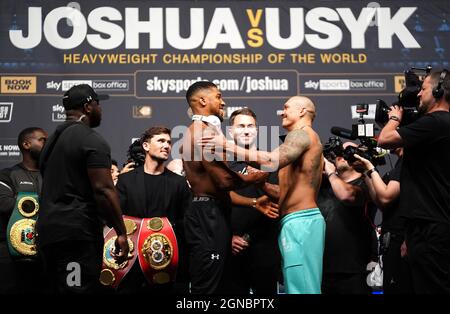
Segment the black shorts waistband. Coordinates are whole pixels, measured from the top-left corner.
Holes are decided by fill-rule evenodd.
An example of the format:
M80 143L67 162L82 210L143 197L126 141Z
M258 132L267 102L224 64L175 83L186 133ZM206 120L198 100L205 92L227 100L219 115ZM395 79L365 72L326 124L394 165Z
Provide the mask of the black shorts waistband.
M192 200L194 202L202 202L215 201L216 199L216 198L209 196L194 196Z

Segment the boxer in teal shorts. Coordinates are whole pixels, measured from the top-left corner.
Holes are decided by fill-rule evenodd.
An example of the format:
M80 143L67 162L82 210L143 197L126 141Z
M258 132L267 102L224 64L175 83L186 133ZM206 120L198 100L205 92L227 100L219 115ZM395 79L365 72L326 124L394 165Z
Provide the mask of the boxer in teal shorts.
M282 256L283 264L283 272L285 292L289 294L321 294L322 269L325 235L325 221L318 208L312 208L291 213L283 217L281 221L281 231L279 237L279 245Z
M303 96L293 96L284 105L281 113L282 125L288 132L283 143L277 148L271 152L261 151L250 151L229 141L221 134L211 137L204 137L201 142L202 146L213 145L217 148L221 147L241 160L259 164L264 171L274 171L279 170L279 207L282 220L282 229L279 240L284 265L283 269L287 293L320 293L322 270L322 259L324 244L325 225L324 220L317 207L316 201L321 182L324 165L321 142L319 137L312 127L312 123L316 115L315 106L311 99Z

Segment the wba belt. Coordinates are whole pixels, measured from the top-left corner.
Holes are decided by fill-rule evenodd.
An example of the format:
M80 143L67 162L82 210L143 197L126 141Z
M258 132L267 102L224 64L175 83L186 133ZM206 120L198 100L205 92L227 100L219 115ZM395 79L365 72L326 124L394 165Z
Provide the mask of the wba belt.
M150 284L163 284L171 281L175 281L178 262L178 249L176 237L172 227L167 217L139 218L127 216L123 216L127 232L130 251L128 260L119 265L111 255L117 235L113 229L109 230L106 235L103 254L103 267L100 278L100 282L104 285L117 288L122 280L138 259L142 271L145 277Z
M19 192L16 201L15 205L7 226L7 238L9 253L13 259L22 260L34 260L37 255L36 244L35 223L38 216L39 206L37 194L32 192Z

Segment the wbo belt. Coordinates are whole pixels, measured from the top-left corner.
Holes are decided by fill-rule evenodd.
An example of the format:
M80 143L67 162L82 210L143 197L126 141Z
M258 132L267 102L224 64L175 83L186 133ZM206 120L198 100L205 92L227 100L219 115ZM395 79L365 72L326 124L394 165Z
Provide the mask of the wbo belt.
M163 284L171 281L175 281L178 263L178 247L176 237L172 227L167 217L139 218L123 215L124 220L127 232L129 248L129 259L119 265L111 255L117 235L111 228L105 236L105 241L103 255L103 265L100 277L100 281L103 285L117 288L122 280L138 259L142 271L147 281L151 284Z
M7 240L9 253L14 260L34 260L37 258L35 224L38 216L39 206L38 197L37 193L31 192L19 192L16 201L15 205L7 226Z

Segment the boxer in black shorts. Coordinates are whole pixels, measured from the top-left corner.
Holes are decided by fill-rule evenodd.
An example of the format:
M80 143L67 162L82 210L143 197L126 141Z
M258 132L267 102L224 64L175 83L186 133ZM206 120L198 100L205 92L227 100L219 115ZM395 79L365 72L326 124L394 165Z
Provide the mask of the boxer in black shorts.
M196 143L203 135L221 132L219 123L223 120L225 103L219 90L215 84L207 81L199 81L190 86L186 94L187 100L193 112L193 122L190 126L184 140L182 148L184 169L193 193L193 203L191 207L185 214L185 232L189 255L189 269L191 280L191 292L195 294L210 294L227 293L222 280L230 251L231 238L230 217L231 204L229 192L247 184L260 182L265 180L269 174L262 172L257 172L247 175L239 174L230 170L224 161L219 161L206 155Z

